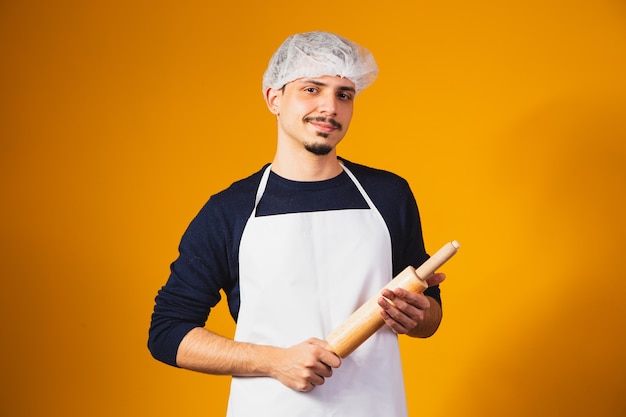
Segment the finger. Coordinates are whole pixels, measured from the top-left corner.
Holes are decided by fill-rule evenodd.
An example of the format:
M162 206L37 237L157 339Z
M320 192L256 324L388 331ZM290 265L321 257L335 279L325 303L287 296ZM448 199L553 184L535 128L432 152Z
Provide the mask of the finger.
M325 364L331 367L338 368L341 364L341 359L333 352L329 350L329 346L328 342L320 339L314 338L308 340L309 343L324 349L320 354L320 360Z
M385 298L381 297L378 303L382 308L381 314L385 323L397 333L405 333L416 325L421 313L418 308L405 302L401 298L397 298L393 301L397 304L392 304Z
M320 362L318 365L313 368L313 372L320 377L325 378L332 376L333 372L332 368L324 363Z
M341 361L340 357L335 354L334 352L327 350L325 350L320 358L321 361L326 365L330 367L337 368L341 365Z
M425 295L421 293L412 292L402 288L397 288L392 291L388 290L384 290L381 294L385 298L393 305L394 305L402 311L411 306L421 309L428 308L429 303Z
M328 343L326 341L316 338L311 338L306 341L310 344L324 348L326 348L328 347Z
M435 273L426 278L426 281L429 287L432 286L438 285L445 280L446 276L444 273Z
M381 310L380 314L384 321L387 326L393 331L398 334L404 334L409 331L410 327L404 325L391 316L387 311Z
M311 374L307 377L308 382L315 386L323 385L325 383L325 379L331 377L333 372L331 368L322 365L322 367L311 369Z
M325 380L325 378L321 376L317 375L314 376L310 378L312 379L309 382L314 386L319 386L324 384Z
M312 390L315 386L314 384L308 381L307 381L304 386L305 387L300 388L296 387L295 389L301 392L308 392Z

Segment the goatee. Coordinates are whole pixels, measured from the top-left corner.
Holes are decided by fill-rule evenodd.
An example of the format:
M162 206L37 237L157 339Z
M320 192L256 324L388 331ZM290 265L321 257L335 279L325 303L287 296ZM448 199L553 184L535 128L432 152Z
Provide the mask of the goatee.
M306 143L305 145L304 143L304 148L308 151L314 154L319 156L323 156L329 154L332 150L332 146L329 145L324 143Z

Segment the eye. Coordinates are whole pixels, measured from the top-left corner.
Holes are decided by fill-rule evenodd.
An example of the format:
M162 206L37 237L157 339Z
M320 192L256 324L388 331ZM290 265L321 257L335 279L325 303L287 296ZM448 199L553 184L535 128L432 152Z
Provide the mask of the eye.
M337 95L340 99L345 101L352 100L352 96L350 94L343 92L341 92L337 94Z
M305 92L310 93L317 93L319 91L318 88L314 87L306 87L302 90Z

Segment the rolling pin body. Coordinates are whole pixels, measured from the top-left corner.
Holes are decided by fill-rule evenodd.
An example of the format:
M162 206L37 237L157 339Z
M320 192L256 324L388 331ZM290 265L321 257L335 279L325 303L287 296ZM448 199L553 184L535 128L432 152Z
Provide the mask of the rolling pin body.
M326 338L331 348L329 349L344 359L383 326L384 322L380 314L378 303L379 293L366 302L349 317ZM417 269L409 266L388 283L384 288L390 289L403 288L411 292L422 293L428 286L425 279L432 274L442 265L455 254L460 245L454 241L445 245Z

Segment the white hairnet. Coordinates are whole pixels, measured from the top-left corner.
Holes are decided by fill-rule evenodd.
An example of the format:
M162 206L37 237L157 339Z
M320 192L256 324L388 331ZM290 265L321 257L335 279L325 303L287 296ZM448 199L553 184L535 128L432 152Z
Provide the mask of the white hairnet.
M357 94L374 82L378 73L378 68L372 54L363 47L349 40L335 34L326 32L309 32L293 35L286 39L274 54L271 59L263 77L263 93L269 88L280 89L286 84L297 79L307 77L314 78L327 75L345 77L355 83Z

